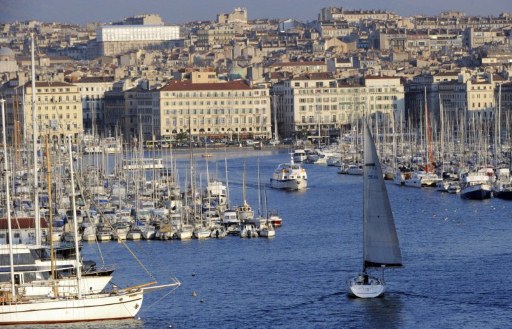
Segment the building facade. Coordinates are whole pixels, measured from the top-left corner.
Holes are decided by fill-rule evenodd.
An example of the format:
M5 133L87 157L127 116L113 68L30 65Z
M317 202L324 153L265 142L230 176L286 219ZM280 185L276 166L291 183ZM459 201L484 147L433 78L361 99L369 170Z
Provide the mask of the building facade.
M293 78L274 85L273 90L279 133L282 137L292 137L305 134L315 137L326 138L337 134L340 126L354 124L366 114L370 116L378 122L389 122L391 115L398 119L403 118L404 108L404 90L399 78L387 77L366 77L363 84L344 84L339 82L330 75L324 74L311 74Z
M83 118L84 132L94 135L105 135L104 126L105 128L105 105L104 100L106 92L112 90L114 82L114 77L84 77L75 83L80 93L81 97L83 113Z
M163 47L171 45L175 42L180 39L180 33L179 26L165 26L143 25L109 25L107 26L100 26L97 30L97 35L96 40L99 45L101 55L109 56L118 54L133 50L149 47Z
M271 137L270 96L268 88L253 88L244 82L238 81L215 83L194 83L190 81L173 81L159 90L160 116L160 133L162 138L174 139L177 134L184 133L189 134L196 138L227 138L231 140L237 140L251 138L260 138L267 139Z
M36 102L35 106L36 114L36 133L42 141L45 137L49 137L54 143L59 143L64 142L67 136L71 136L74 143L77 142L83 133L82 112L82 106L80 94L77 86L72 84L61 82L36 82ZM32 89L30 82L22 86L11 88L4 90L4 96L6 97L7 129L7 138L9 144L22 144L26 141L31 141L33 134Z

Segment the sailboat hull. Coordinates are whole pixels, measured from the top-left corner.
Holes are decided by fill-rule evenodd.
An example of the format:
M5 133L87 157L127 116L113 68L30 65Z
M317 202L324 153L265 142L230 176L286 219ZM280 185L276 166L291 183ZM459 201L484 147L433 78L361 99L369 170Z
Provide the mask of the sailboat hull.
M23 301L16 303L0 305L0 325L64 323L133 318L139 311L141 307L143 299L143 290L132 293L111 295L107 294L99 295L86 296L80 299L47 299Z
M382 281L375 277L369 277L367 282L365 282L361 279L361 275L360 275L349 281L349 288L352 295L356 297L363 298L375 298L380 296L384 293L386 289L386 285Z

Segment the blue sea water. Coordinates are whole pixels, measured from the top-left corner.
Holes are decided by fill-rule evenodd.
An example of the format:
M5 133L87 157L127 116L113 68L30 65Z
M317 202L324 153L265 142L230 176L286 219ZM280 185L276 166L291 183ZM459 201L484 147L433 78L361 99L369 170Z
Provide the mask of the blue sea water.
M158 281L165 282L170 277L176 277L183 283L174 293L156 292L146 296L138 319L55 326L51 328L376 328L510 328L512 321L512 286L510 282L512 231L512 202L495 199L480 201L463 200L457 195L443 194L432 189L415 189L387 184L403 255L404 268L385 271L388 290L384 297L370 300L354 299L347 296L346 281L360 270L362 249L362 177L338 175L334 167L305 165L309 177L308 190L301 192L289 192L267 189L269 208L279 210L284 222L273 239L244 239L229 236L224 239L180 241L142 241L126 243ZM254 209L258 210L258 163L262 183L267 183L275 167L281 162L290 161L287 151L241 151L227 154L230 199L234 205L242 203L242 174L245 160L247 183L247 199ZM101 263L99 249L107 264L117 264L113 280L120 285L138 284L151 279L120 243L86 244L83 248L84 257ZM209 173L225 180L224 153L219 152L209 159ZM177 154L177 160L182 180L188 167L188 154ZM195 167L198 172L205 172L205 160L197 156Z

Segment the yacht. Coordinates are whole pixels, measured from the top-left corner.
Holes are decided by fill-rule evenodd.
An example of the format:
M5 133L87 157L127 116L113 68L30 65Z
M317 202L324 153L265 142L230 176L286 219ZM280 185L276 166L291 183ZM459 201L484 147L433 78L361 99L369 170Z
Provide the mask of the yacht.
M491 198L492 194L492 186L494 174L492 168L484 168L474 172L466 172L461 174L461 185L460 196L465 199L480 200L487 199Z
M291 190L302 190L307 188L307 174L304 168L299 164L295 163L295 156L292 156L290 163L283 163L278 166L270 179L270 184L272 188Z
M300 163L306 160L307 158L307 154L305 150L303 149L296 149L293 154L292 157L293 161L299 163Z

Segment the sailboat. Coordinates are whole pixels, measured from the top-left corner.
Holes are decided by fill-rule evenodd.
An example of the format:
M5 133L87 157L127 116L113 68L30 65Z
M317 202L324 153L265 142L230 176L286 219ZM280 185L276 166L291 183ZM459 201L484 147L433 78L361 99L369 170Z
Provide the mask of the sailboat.
M374 142L367 124L365 122L364 137L364 170L363 179L364 183L363 204L363 265L362 272L348 282L350 293L356 297L365 298L373 298L382 295L386 289L386 285L383 276L380 278L369 275L368 270L371 268L402 267L402 262L401 251L388 196L379 160Z

